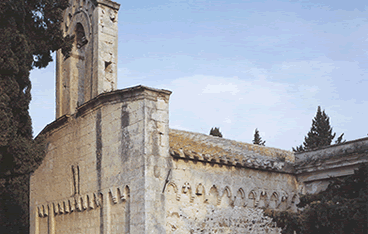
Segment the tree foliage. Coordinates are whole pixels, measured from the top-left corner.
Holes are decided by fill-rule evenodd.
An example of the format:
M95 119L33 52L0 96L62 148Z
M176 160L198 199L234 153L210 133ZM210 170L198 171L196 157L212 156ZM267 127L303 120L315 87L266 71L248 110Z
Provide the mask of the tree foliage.
M326 190L316 194L309 194L301 196L300 200L298 212L284 211L266 210L265 214L273 218L273 219L282 230L282 234L293 234L294 230L298 234L307 234L311 233L316 234L364 234L368 231L367 227L368 181L368 164L364 164L351 175L341 178L334 178Z
M212 128L211 129L209 135L220 137L222 138L223 136L221 132L220 133L220 128L216 127Z
M262 145L264 146L266 141L263 141L261 137L257 128L256 127L253 140L253 144Z
M311 150L330 145L336 134L337 133L333 133L333 129L330 125L330 121L328 116L327 115L324 110L322 112L320 106L318 106L316 115L312 121L312 125L310 130L307 134L307 136L305 136L303 144L291 149L295 152L299 152Z
M340 144L345 142L347 141L343 139L344 133L342 133L337 139L335 142L335 144Z
M31 121L28 111L31 98L31 83L29 77L30 70L35 67L40 68L47 66L52 59L51 52L61 49L67 53L71 48L73 38L64 37L61 30L62 12L68 5L68 0L1 0L0 5L0 122L0 215L0 229L5 233L28 233L28 186L29 173L39 165L44 155L41 136L37 140L33 140Z

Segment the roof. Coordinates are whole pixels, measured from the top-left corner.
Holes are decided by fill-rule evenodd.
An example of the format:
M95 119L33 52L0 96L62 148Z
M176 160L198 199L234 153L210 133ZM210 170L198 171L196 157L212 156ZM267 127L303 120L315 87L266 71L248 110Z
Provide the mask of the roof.
M189 132L180 130L170 129L169 135L170 141L170 153L172 157L179 159L193 160L198 161L221 164L233 166L276 171L290 171L292 167L286 166L293 164L295 160L293 152L270 147L246 143L198 133Z
M336 168L346 167L363 163L368 162L368 137L363 138L345 142L343 143L326 146L310 151L300 152L295 154L295 168L297 174L303 173L307 173L311 172Z

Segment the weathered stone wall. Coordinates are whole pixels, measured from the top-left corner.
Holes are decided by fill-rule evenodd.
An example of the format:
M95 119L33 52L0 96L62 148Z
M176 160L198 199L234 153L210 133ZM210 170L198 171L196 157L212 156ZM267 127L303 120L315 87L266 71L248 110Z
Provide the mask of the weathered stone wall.
M79 107L76 114L71 116L64 116L47 126L42 132L47 138L47 154L42 164L31 176L30 208L31 212L31 233L162 233L165 223L164 206L161 194L167 168L170 164L171 158L168 153L168 103L170 92L138 86L133 88L103 94Z
M280 210L295 209L295 205L298 201L298 184L294 175L281 167L264 167L260 165L275 165L267 161L277 160L285 162L293 159L290 152L264 147L256 147L249 149L238 150L246 145L237 142L238 146L232 141L196 133L174 130L170 131L170 146L173 159L173 167L168 177L168 182L165 188L166 202L166 233L279 233L280 231L271 220L263 215L263 208L271 208ZM243 166L234 162L235 158L242 164L241 158L250 163ZM176 156L181 149L183 156ZM252 161L252 156L259 161Z
M364 138L356 140L350 141L341 144L328 146L317 150L295 154L295 173L300 183L304 185L302 192L305 193L316 193L327 188L331 178L346 176L354 173L354 170L358 169L359 164L368 162L368 138Z
M56 76L56 118L66 114L74 114L77 107L100 94L104 92L108 92L116 89L117 85L117 64L118 28L117 24L118 16L119 4L109 0L99 0L95 1L89 0L70 0L70 6L64 12L64 21L62 25L62 29L65 35L75 36L75 38L72 50L68 56L64 56L61 51L57 51Z
M279 231L272 222L270 218L263 216L263 212L262 208L272 208L282 210L291 209L295 209L295 204L298 200L297 189L297 184L294 176L289 174L263 171L259 170L239 168L231 166L223 166L216 164L180 160L174 160L174 166L171 172L170 181L165 189L166 199L166 216L167 220L166 233L279 233Z
M299 154L295 157L292 152L273 148L238 142L202 134L169 129L169 101L170 91L153 89L141 86L115 91L117 78L117 15L120 5L110 0L70 0L70 7L65 10L62 28L66 35L75 35L75 40L71 53L65 57L61 52L57 52L56 79L56 115L58 119L46 127L42 132L47 138L47 153L42 165L31 175L30 188L30 230L32 234L79 233L219 233L281 233L270 218L263 215L263 209L295 210L299 192L315 193L326 187L330 178L352 174L359 163L368 161L368 138Z

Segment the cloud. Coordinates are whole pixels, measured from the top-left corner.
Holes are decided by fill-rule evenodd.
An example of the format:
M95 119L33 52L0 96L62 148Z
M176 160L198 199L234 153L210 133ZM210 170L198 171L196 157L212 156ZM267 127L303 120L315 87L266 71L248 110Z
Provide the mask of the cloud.
M211 94L216 94L229 92L230 94L235 95L239 92L238 86L235 84L229 83L225 84L219 83L221 84L209 84L204 88L203 93L205 94L209 93L207 94L213 93Z
M292 109L294 96L290 94L289 89L294 88L291 84L270 81L263 78L257 79L242 79L235 77L220 77L200 75L195 75L190 77L185 77L174 80L168 84L164 85L165 88L173 91L170 102L170 125L173 129L176 126L194 131L202 132L207 134L210 128L215 126L220 128L226 138L235 139L248 142L252 140L254 129L258 127L263 135L271 137L275 135L282 129L286 130L294 128L297 123L294 119L299 110ZM267 141L276 146L278 143L276 139ZM289 115L291 110L294 114ZM304 92L309 92L307 88ZM224 87L223 91L220 87Z
M173 91L170 101L170 127L178 126L182 129L208 134L211 127L220 127L224 137L251 143L255 128L259 128L262 138L267 141L267 145L287 149L302 143L304 137L309 130L318 105L322 106L330 117L336 132L346 132L348 129L341 127L349 124L352 118L345 110L353 110L362 106L364 102L359 103L353 100L340 100L335 98L341 96L336 83L341 67L348 66L356 66L348 62L334 62L325 58L315 60L284 62L274 65L269 69L247 66L238 77L232 77L201 75L195 75L178 78L157 86L159 88L164 88Z

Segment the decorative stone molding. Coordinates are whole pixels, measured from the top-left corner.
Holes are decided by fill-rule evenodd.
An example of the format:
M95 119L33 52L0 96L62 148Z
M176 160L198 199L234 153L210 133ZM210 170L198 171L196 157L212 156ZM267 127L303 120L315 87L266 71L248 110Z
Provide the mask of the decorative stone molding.
M268 208L272 202L271 208L278 209L282 208L285 209L294 209L296 206L298 198L298 194L293 194L293 199L288 199L289 196L287 192L283 191L264 189L258 188L254 188L247 190L243 188L232 189L231 186L227 186L223 189L219 190L217 186L213 185L208 189L208 193L204 192L206 191L205 185L204 187L202 183L198 183L195 187L196 187L195 193L191 188L188 181L184 184L179 192L178 187L175 182L171 181L166 188L164 192L166 193L170 185L173 189L173 190L176 195L176 201L181 203L181 194L186 194L190 196L190 203L194 202L195 198L198 197L203 196L203 202L207 204L214 204L215 206L219 206L224 198L230 199L230 206L235 207L233 206L256 208ZM233 194L232 191L236 191L236 194ZM283 207L279 206L284 203Z
M75 211L81 212L92 209L95 209L103 206L102 198L104 194L109 195L111 203L114 205L119 203L119 199L123 202L129 201L130 193L129 186L128 185L116 188L111 188L104 192L97 192L89 194L79 195L75 197L68 199L69 200L56 201L46 204L39 205L37 208L38 212L38 216L42 218L48 216L50 208L49 207L53 206L54 214L57 215L69 214ZM118 198L117 193L120 196Z

